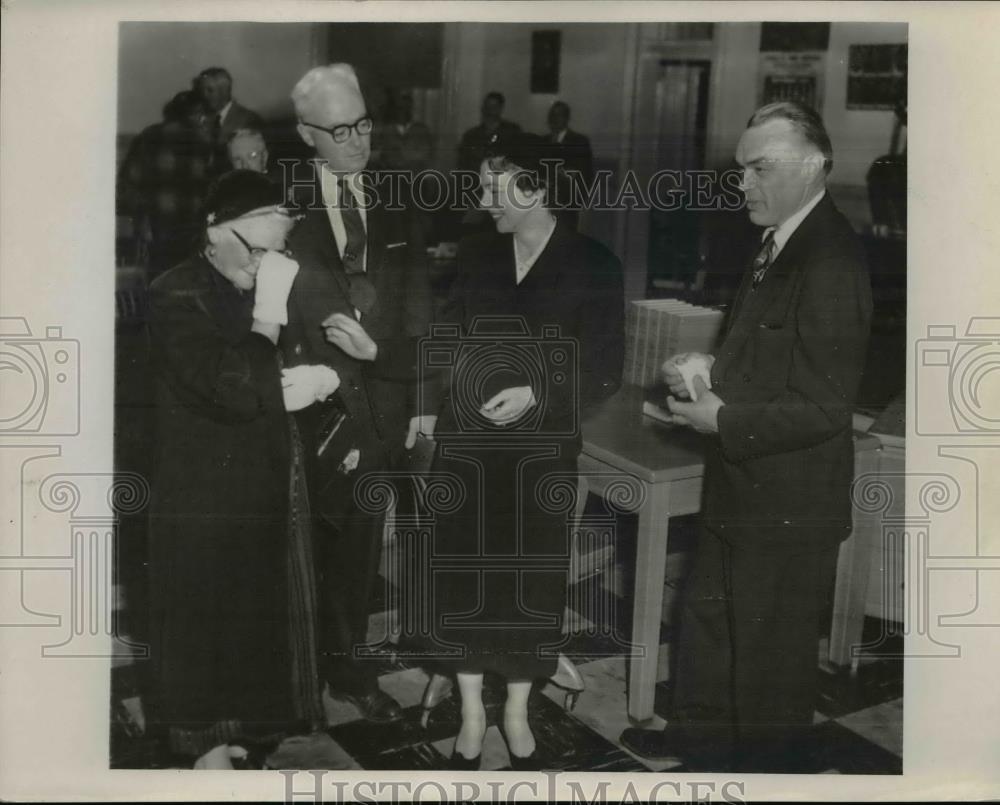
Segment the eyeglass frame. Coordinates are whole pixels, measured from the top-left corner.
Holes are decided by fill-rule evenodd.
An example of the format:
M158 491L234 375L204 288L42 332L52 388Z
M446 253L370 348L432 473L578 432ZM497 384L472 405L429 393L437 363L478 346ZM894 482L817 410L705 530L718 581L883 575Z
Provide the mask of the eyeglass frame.
M287 257L291 257L292 253L290 249L280 250L270 249L265 247L253 246L235 229L230 226L229 230L246 249L251 257L265 254L270 251L274 251ZM248 217L256 217L254 216L245 216Z
M368 136L372 133L374 126L374 118L369 114L366 115L349 124L341 124L331 127L326 127L311 123L300 119L301 125L323 131L330 135L334 142L338 144L346 143L350 139L352 130L360 136ZM362 132L360 127L365 123L369 130ZM339 140L337 132L346 132Z

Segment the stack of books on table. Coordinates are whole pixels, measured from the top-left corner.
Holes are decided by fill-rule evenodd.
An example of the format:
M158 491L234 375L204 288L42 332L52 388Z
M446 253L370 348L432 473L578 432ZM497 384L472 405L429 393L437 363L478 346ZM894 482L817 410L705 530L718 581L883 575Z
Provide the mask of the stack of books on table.
M720 310L695 305L675 299L633 300L626 315L626 335L624 382L646 388L654 387L661 382L660 367L672 355L685 352L712 352L719 334L724 314Z

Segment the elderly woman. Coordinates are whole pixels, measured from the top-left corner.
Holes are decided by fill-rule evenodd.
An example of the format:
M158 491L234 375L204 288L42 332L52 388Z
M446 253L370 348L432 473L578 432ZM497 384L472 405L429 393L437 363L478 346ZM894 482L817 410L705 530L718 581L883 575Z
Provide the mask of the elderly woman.
M477 769L487 723L482 697L484 672L497 673L506 680L507 694L502 726L514 770L543 767L528 720L528 699L533 681L551 677L556 670L568 578L568 513L546 500L546 484L557 477L574 485L581 439L578 425L582 409L612 395L620 386L623 357L623 283L620 262L606 248L557 221L549 204L553 183L543 172L544 143L524 134L481 162L482 206L491 216L497 231L465 239L458 249L458 272L442 319L456 325L465 343L458 348L435 429L438 446L433 471L459 479L466 496L457 512L437 519L433 554L456 562L433 589L435 636L440 645L458 649L454 662L461 698L462 723L451 759L452 769Z
M255 171L227 173L210 189L203 220L202 248L158 279L151 285L149 326L153 366L157 385L157 433L150 529L151 623L156 715L173 753L201 758L196 767L228 767L230 754L259 760L261 750L319 714L313 631L314 594L308 533L308 508L301 479L301 450L289 413L332 395L340 381L328 367L302 366L283 371L276 342L286 319L286 299L299 266L281 252L294 221L281 206L281 190Z

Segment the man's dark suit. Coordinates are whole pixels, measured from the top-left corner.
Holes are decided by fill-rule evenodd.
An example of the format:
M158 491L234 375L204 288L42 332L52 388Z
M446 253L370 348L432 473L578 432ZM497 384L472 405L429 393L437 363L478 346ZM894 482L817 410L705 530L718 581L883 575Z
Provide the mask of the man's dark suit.
M560 161L562 169L566 172L567 180L559 186L552 201L554 205L560 207L560 218L565 221L573 228L577 227L580 210L575 198L583 199L589 197L587 191L593 177L592 153L589 139L584 135L567 128L560 143L552 133L547 138L547 157Z
M850 485L853 479L852 411L864 363L872 306L870 284L859 240L827 194L799 224L755 290L748 270L711 372L713 391L725 402L718 415L719 434L707 452L703 508L703 530L682 605L673 717L681 724L704 725L704 736L727 741L729 724L738 724L736 749L740 752L787 744L790 729L810 724L814 707L818 625L833 580L838 544L851 529Z
M260 129L262 125L262 118L256 113L233 100L229 109L222 121L219 131L219 144L225 146L229 139L237 130L245 128Z
M584 181L589 182L593 171L592 162L592 153L589 139L584 135L570 129L567 129L560 143L551 133L547 138L551 157L562 160L564 169L570 172L576 171Z
M217 112L212 122L213 173L218 175L233 169L229 158L228 147L229 140L236 131L248 128L260 131L264 123L259 115L232 100L230 107L220 123L217 119Z
M322 363L332 367L340 377L339 395L350 415L350 426L362 455L353 478L384 469L401 458L409 420L416 412L417 396L414 392L418 341L429 329L431 307L424 246L418 222L406 210L388 210L381 203L367 209L367 275L375 290L376 304L359 322L380 347L375 362L357 361L326 340L321 322L334 313L356 315L348 294L348 282L318 182L300 189L306 215L290 236L289 245L300 267L288 301L289 322L280 341L286 365ZM351 647L365 640L371 595L377 575L382 519L361 514L345 497L342 483L315 459L319 406L310 406L297 417L306 449L314 534L319 565L317 574L321 611L320 651L324 656L321 672L337 689L357 693L362 685L373 684L350 659Z

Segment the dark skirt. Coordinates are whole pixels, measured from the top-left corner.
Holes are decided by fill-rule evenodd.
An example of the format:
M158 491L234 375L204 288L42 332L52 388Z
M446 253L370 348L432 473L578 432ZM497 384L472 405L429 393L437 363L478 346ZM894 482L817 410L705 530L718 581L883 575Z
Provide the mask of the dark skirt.
M455 671L470 673L494 672L514 682L552 676L563 640L562 629L569 569L569 552L573 521L572 493L576 483L576 451L571 445L513 443L498 441L485 444L440 443L430 477L450 476L463 490L458 508L434 519L431 583L435 645L444 648L449 656L439 657Z

